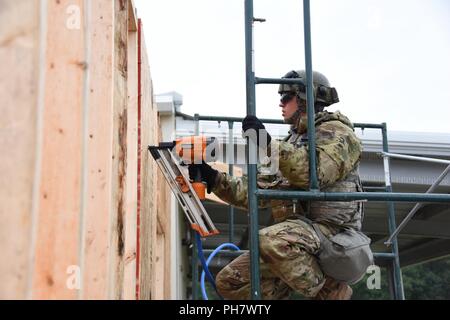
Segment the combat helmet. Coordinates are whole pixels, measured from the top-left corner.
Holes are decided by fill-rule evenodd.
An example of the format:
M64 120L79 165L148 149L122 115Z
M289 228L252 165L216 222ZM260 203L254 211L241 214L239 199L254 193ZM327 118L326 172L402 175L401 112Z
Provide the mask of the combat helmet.
M322 73L313 70L313 78L314 96L315 106L316 112L323 110L323 108L331 105L335 103L339 102L338 94L335 88L331 87L329 81ZM282 77L283 78L291 79L292 78L298 78L304 80L304 85L300 84L280 84L279 86L278 93L281 95L288 93L296 94L298 98L302 100L306 100L306 74L305 70L292 70Z

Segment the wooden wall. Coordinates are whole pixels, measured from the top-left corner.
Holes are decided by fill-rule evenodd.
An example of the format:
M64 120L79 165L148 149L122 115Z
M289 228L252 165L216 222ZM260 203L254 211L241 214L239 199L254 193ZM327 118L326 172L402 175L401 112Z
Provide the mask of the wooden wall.
M140 236L139 249L140 257L138 273L139 285L138 295L140 299L171 299L170 284L170 252L171 248L170 239L170 219L168 197L170 190L156 164L147 149L148 145L154 145L161 141L161 130L159 121L151 121L157 116L157 108L153 98L153 87L148 56L146 51L141 49L146 47L142 21L139 21L139 34L140 54L139 58L141 69L139 76L141 89L140 96L140 116L142 124L150 123L154 126L142 126L140 132L140 175L141 187L140 191L139 218L140 223L139 232ZM164 231L160 227L160 217L164 217Z
M0 263L0 298L24 298L27 294L30 282L30 262L32 258L30 248L34 242L32 235L35 215L37 210L34 197L37 188L35 167L39 164L36 148L40 140L38 133L41 129L41 122L39 118L43 103L43 93L38 81L43 73L43 67L40 63L40 47L43 40L40 31L40 5L38 1L30 0L26 1L2 0L0 14L0 60L2 64L0 71L0 95L2 102L0 122L0 145L3 153L0 159L0 245L2 256ZM17 66L21 66L21 71L17 73Z
M164 193L167 187L163 181L159 181L153 160L148 157L147 145L157 143L159 129L157 112L154 106L150 72L145 45L138 46L144 35L139 32L136 13L131 0L20 0L0 0L0 96L2 100L2 116L0 120L0 192L0 299L124 299L169 297L171 292L151 295L159 287L169 288L170 280L165 271L168 262L161 247L170 248L167 224L157 230L158 217L170 216L157 208L158 187ZM165 283L154 285L157 278Z

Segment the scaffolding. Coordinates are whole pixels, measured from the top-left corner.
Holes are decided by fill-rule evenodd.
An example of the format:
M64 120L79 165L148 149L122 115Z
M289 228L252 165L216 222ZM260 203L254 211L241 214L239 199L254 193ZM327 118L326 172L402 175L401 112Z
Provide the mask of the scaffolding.
M316 169L316 152L309 152L309 191L293 191L263 190L257 188L257 165L250 161L247 165L248 185L249 242L251 285L251 298L255 300L261 299L260 282L259 249L259 242L258 199L279 199L303 201L383 201L388 203L388 224L389 238L386 243L390 249L388 252L374 252L374 258L378 261L383 260L387 261L388 280L391 296L395 300L405 300L400 263L397 236L399 232L414 214L416 206L397 229L396 223L394 202L398 201L423 203L450 202L450 194L432 194L434 189L450 170L450 164L426 193L399 193L393 192L391 181L390 164L390 157L406 157L412 160L420 160L414 157L389 153L389 148L386 123L377 124L361 123L354 123L354 128L381 130L385 184L381 191L369 192L320 192ZM306 83L298 79L260 78L255 76L254 68L253 33L253 22L262 20L253 17L253 0L245 0L245 30L246 74L246 95L247 115L256 115L255 86L259 84L299 84L305 86L307 97L308 128L314 128L314 99L312 79L311 37L310 22L310 0L303 0L303 11L306 79ZM232 131L234 122L242 122L243 118L231 117L201 116L197 114L193 117L179 112L175 114L189 120L194 120L196 125L196 134L198 134L199 121L207 121L228 122L229 134L228 144L233 145L233 138ZM197 246L193 242L192 267L192 283L193 299L197 299L198 277L198 263L195 252ZM315 150L315 130L308 130L308 150ZM247 159L256 159L257 150L254 144L247 143ZM234 217L234 208L229 206L230 242L234 239L233 229ZM282 120L261 119L262 122L272 124L282 124ZM229 174L233 174L232 160L229 164ZM450 163L443 159L443 163Z

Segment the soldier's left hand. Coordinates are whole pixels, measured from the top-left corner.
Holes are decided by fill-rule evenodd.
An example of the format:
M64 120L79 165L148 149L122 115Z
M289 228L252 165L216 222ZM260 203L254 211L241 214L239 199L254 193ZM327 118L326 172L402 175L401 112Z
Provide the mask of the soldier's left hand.
M257 141L256 142L258 146L258 147L262 147L265 148L269 145L271 141L271 137L270 135L266 130L264 125L261 120L260 120L255 116L249 115L244 118L244 119L242 123L242 129L245 134L251 138L254 138L254 134L249 133L248 130L255 130L256 134ZM265 145L261 145L259 139L265 135L266 137L266 143Z

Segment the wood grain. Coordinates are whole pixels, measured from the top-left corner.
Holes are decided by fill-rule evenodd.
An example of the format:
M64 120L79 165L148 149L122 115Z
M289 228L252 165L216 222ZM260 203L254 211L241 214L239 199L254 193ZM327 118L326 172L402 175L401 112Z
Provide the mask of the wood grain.
M31 240L33 215L33 187L36 175L35 167L38 160L37 156L39 104L39 75L40 69L39 60L40 56L39 51L42 43L39 32L40 25L39 2L34 0L17 1L13 0L2 0L1 4L0 17L0 60L2 64L0 71L0 96L2 100L2 115L0 119L0 144L2 151L0 163L0 249L2 256L0 263L0 299L25 299L27 295L27 285L32 274L29 269L32 246Z

